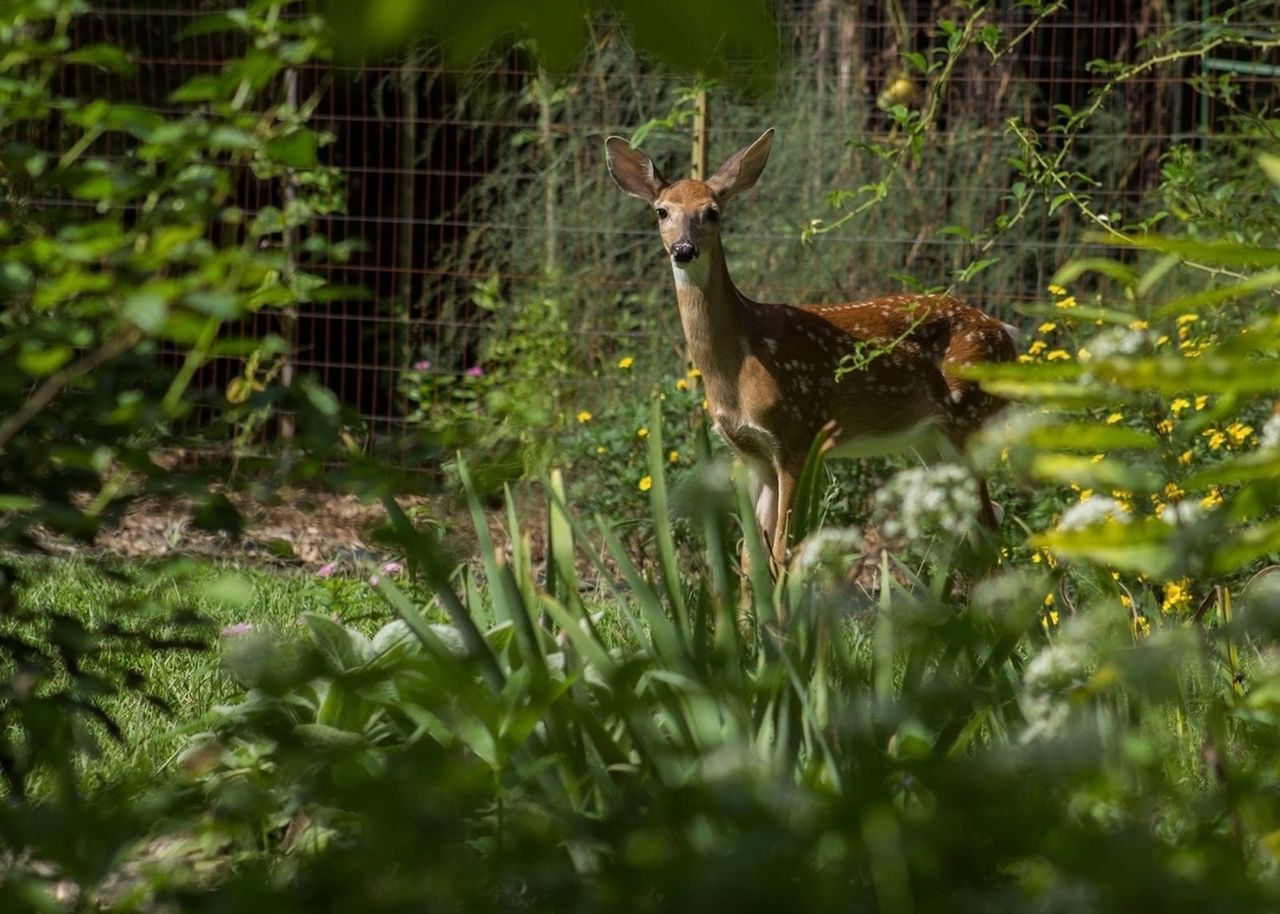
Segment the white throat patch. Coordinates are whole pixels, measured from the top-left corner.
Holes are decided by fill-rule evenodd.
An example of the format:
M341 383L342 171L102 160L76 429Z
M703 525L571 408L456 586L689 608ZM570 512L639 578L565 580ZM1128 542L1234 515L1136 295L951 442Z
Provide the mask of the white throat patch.
M692 261L683 264L672 259L673 272L677 287L690 285L705 289L709 280L710 257L700 256Z

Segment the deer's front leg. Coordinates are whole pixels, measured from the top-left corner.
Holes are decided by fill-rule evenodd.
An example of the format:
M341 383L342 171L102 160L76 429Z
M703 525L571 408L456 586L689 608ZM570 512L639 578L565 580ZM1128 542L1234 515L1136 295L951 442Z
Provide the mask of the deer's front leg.
M780 462L776 470L777 490L776 515L772 543L772 554L775 568L780 569L784 567L787 559L787 550L788 530L800 472Z

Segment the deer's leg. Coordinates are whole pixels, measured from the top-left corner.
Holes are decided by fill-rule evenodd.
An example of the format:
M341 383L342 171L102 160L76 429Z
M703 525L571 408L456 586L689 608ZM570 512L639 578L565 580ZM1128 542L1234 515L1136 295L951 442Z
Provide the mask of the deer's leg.
M976 476L980 501L979 521L982 526L993 533L999 531L1003 512L991 499L986 479L981 476Z
M772 544L772 555L775 567L778 571L785 565L787 557L788 528L800 472L780 463L777 470L777 493L776 520Z
M754 510L754 515L761 540L766 545L772 544L777 517L777 480L772 468L762 464L758 465L752 464L750 492ZM750 564L750 551L744 537L740 555L743 576L749 580Z

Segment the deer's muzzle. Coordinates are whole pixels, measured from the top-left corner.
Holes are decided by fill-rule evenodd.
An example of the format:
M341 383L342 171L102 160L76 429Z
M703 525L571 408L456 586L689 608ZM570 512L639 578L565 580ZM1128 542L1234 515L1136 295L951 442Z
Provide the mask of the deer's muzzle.
M672 259L679 263L687 263L696 259L699 253L696 245L690 241L685 240L681 240L676 242L672 245L671 252Z

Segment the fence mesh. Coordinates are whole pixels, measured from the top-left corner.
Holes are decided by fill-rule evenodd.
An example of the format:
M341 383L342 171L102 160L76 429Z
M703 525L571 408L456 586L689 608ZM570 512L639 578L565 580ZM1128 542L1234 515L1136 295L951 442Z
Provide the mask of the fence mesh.
M296 76L299 96L320 98L313 124L333 137L321 154L345 175L346 208L320 226L331 238L363 241L363 250L327 278L369 294L304 306L292 320L260 315L251 329L288 333L298 369L314 373L365 418L373 444L423 459L407 444L446 409L486 409L530 427L647 387L655 377L683 369L683 345L668 274L647 207L620 194L604 172L603 139L649 126L643 145L669 176L684 176L690 163L691 87L639 57L615 22L594 23L589 50L573 73L548 76L517 45L464 69L449 65L438 47L418 46L392 61L307 68ZM907 138L887 109L896 102L919 109L935 78L910 67L910 52L938 60L939 22L962 15L950 2L794 0L778 6L784 62L773 89L761 96L743 96L731 86L708 87L712 166L771 125L779 130L765 178L726 218L726 247L734 279L752 297L801 302L842 301L902 290L905 283L952 287L969 301L1014 322L1019 304L1040 299L1056 266L1084 249L1085 217L1028 186L1010 119L1034 129L1047 156L1063 138L1050 129L1066 109L1080 110L1114 75L1093 60L1132 64L1151 58L1153 43L1180 34L1186 44L1206 28L1185 4L1103 0L1058 11L998 58L977 45L958 59L920 150L890 174L886 156ZM1191 90L1190 80L1232 71L1242 101L1265 108L1275 102L1275 59L1236 59L1226 51L1145 69L1115 87L1076 143L1067 165L1097 181L1087 191L1092 212L1127 222L1159 211L1162 168L1178 148L1204 149L1233 137L1223 126L1228 106ZM86 99L105 92L165 110L170 91L198 72L215 70L241 49L228 33L184 37L183 29L216 5L204 0L101 5L86 21L84 40L113 40L134 52L139 71L129 79L95 77L67 88ZM888 175L887 197L837 229L802 242L806 227L839 219L830 192L865 188L844 202L846 211ZM1012 38L1033 24L1027 4L997 4L988 21ZM242 203L248 209L278 202L282 189L245 179ZM231 362L214 367L205 380L215 390L241 369ZM992 262L964 279L966 268L983 259ZM626 355L636 360L628 372L615 369Z

